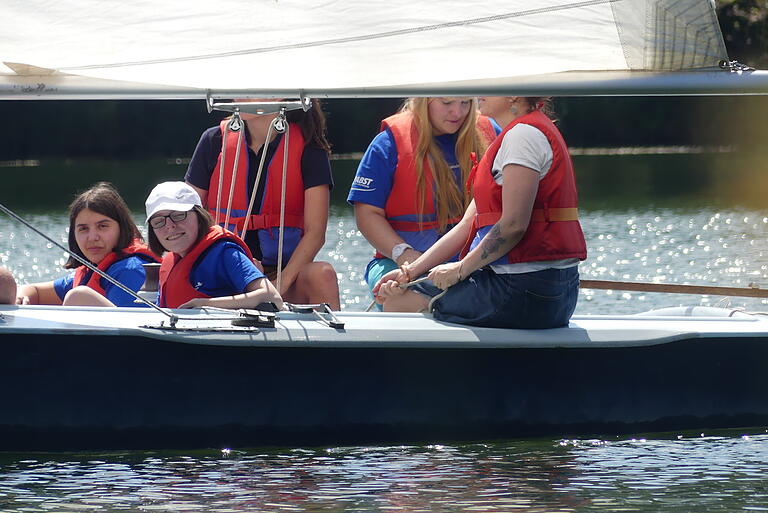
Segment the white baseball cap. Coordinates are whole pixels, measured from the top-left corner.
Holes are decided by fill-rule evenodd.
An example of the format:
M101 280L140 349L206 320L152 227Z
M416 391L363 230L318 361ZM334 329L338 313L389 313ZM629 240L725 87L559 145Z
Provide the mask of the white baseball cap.
M147 219L151 218L154 214L162 210L183 211L189 211L195 206L202 206L201 200L197 192L190 186L184 182L176 181L169 181L158 184L150 193L145 203L146 209Z

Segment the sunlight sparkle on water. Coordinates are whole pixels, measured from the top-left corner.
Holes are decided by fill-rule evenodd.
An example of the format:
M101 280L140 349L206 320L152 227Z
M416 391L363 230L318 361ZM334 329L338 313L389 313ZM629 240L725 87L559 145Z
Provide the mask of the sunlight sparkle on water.
M694 212L662 209L655 211L587 211L581 219L588 246L588 259L580 265L581 278L590 279L746 287L751 283L768 287L768 219L764 213L737 209L720 211L702 209ZM360 310L370 303L370 297L363 279L366 266L374 251L356 228L351 210L333 209L325 244L317 258L333 263L339 279L342 309ZM67 256L52 244L7 219L0 221L0 262L11 270L19 282L48 281L63 275ZM661 294L582 289L576 314L631 313L658 307L699 304L712 304L722 298L676 294ZM64 212L53 214L35 214L28 217L34 225L63 245L67 244L67 219ZM730 298L731 306L763 311L768 300L745 298ZM135 218L143 230L140 214Z

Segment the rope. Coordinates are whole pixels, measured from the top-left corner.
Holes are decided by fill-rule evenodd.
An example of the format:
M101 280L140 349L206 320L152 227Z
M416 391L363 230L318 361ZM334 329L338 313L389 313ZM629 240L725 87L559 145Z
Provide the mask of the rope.
M279 292L281 289L282 261L283 253L284 231L285 202L287 183L287 168L289 147L289 137L290 131L286 120L285 122L285 130L283 164L281 190L281 202L278 243L277 272L276 285ZM279 119L284 120L285 112L283 108L275 121Z
M36 228L30 223L0 203L0 210L21 223L60 249L64 251L89 269L141 302L147 305L170 318L170 323L174 326L179 316L177 316L166 311L141 296L85 259L71 251Z
M241 239L245 239L248 227L255 202L257 192L264 166L267 152L267 147L271 139L271 134L277 118L274 118L267 129L266 139L262 148L262 152L260 161L251 196L246 214L244 225L240 235Z
M222 155L220 164L219 175L219 182L217 191L216 206L214 219L214 223L218 225L219 223L221 197L223 185L223 181L225 166L226 155L227 141L229 130L229 125L223 134L222 143Z
M434 309L434 303L439 299L443 297L448 291L450 287L444 290L435 296L431 298L428 304L428 309L427 307L428 312L432 313Z
M233 200L235 184L238 170L238 166L241 147L243 145L245 128L241 125L238 135L238 139L236 148L235 159L229 192L228 201L224 224L224 227L227 228L229 224L229 220L231 212L231 208ZM220 181L224 174L220 173ZM237 119L240 120L239 115L237 115ZM221 186L219 189L219 194L221 191ZM222 158L222 164L223 162L223 156Z

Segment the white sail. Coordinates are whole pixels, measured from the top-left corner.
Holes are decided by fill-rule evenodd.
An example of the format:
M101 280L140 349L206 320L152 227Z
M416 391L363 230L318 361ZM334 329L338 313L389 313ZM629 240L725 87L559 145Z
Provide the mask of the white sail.
M675 86L669 79L681 71L700 71L695 80L699 91L714 80L733 84L731 87L767 87L765 74L736 86L726 72L715 71L720 62L728 59L711 0L391 0L377 3L362 0L143 0L106 3L95 0L5 0L0 21L0 97L197 97L209 91L219 95L242 95L245 91L264 96L398 96L457 92L559 92L564 88L606 79L606 91L612 87L621 95L626 81L638 87L637 76Z

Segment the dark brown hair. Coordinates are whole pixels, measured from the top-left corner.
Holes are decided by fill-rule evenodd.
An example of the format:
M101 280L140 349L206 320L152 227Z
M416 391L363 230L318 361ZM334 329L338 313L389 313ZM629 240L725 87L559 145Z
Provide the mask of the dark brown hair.
M198 206L194 206L190 212L194 212L196 214L198 225L198 231L197 238L193 246L199 242L202 238L206 236L208 232L213 225L213 220L210 214L204 209ZM158 255L163 255L163 253L167 251L160 241L155 233L155 231L150 225L148 229L148 244L151 251Z
M118 224L120 232L116 246L111 250L119 252L127 247L136 239L143 241L143 238L133 219L130 211L125 202L113 185L107 182L100 182L78 195L69 207L69 225L68 244L70 251L87 260L76 240L75 221L80 212L87 209L110 218ZM71 255L63 267L72 270L83 265Z
M319 99L312 99L312 105L309 110L305 112L301 109L286 112L286 118L289 123L294 123L299 125L305 140L305 146L310 145L318 147L330 154L331 146L326 137L326 119Z
M522 97L526 100L531 111L535 110L539 110L548 117L554 122L557 121L555 117L554 107L552 97Z

